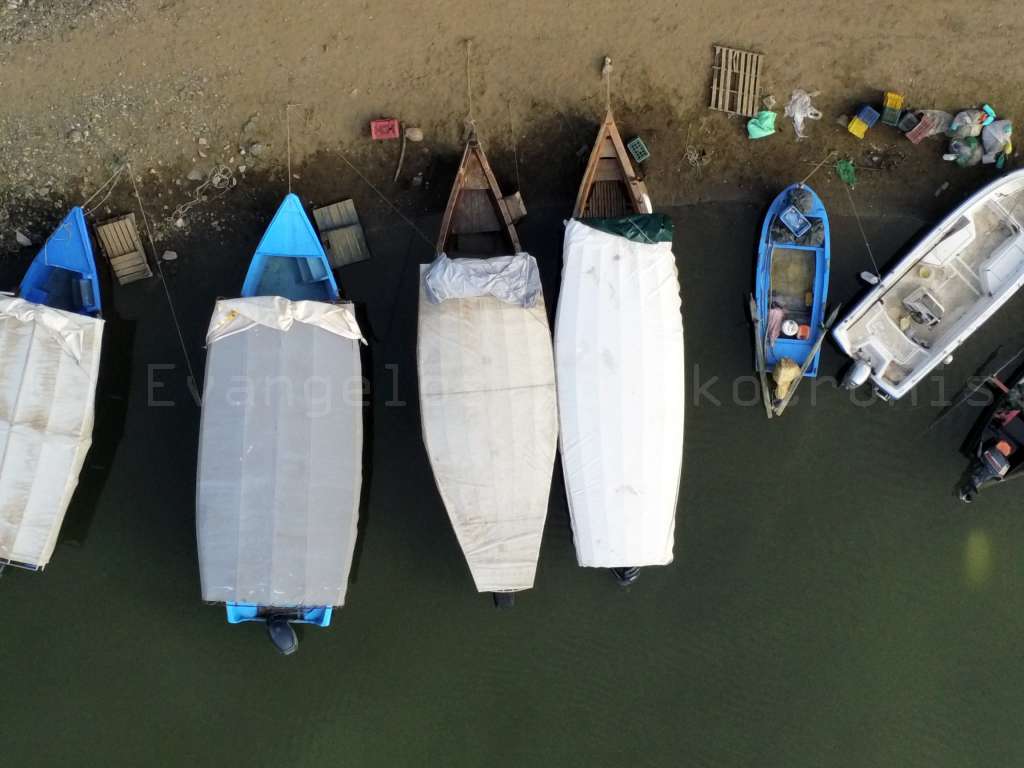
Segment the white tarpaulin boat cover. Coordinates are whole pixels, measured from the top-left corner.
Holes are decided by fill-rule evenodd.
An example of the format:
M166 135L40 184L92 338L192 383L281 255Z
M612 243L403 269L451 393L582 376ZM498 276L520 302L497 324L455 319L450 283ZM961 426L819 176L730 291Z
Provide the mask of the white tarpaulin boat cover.
M557 419L552 344L542 291L537 291L532 307L522 307L523 295L509 295L507 301L496 298L482 286L479 297L430 302L424 284L431 267L422 266L417 353L423 435L436 482L479 592L499 592L526 589L533 585L549 498L557 439ZM487 275L481 273L481 284L488 282Z
M341 606L344 601L356 537L362 474L362 385L359 343L362 339L351 306L308 301L292 302L276 296L218 301L209 329L197 483L197 535L203 600L214 602L237 602L272 607Z
M564 241L562 282L556 320L555 345L563 468L578 560L581 566L622 567L666 564L672 561L675 519L682 460L684 416L684 347L678 274L670 242L640 243L606 233L574 220L568 223Z
M104 321L5 296L0 297L0 560L41 568L47 565L91 443Z

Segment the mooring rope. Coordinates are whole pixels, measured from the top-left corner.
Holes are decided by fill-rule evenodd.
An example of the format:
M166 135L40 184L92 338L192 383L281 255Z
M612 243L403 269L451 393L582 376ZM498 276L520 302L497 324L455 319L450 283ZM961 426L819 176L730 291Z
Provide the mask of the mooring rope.
M865 246L874 269L875 275L880 278L881 277L879 269L874 257L867 237L860 218L853 200L852 194L848 185L844 183L843 186L846 192Z
M162 268L161 259L158 254L149 221L130 163L125 163L131 181L134 193L141 215L149 244L156 264L159 277L166 297L188 372L190 389L195 394L199 393L198 385L173 301Z
M604 81L606 101L606 110L611 112L611 86L612 60L609 56L605 56L602 71L602 77Z
M507 101L509 121L510 138L512 145L516 186L516 191L521 191L521 187L518 156L517 141L515 131L511 101Z
M468 111L465 120L465 125L475 131L476 126L475 121L473 102L471 66L472 39L465 39L466 53L466 72L467 94L467 105Z
M831 150L822 161L817 164L799 183L801 187L827 162L836 154L836 150Z
M88 199L83 202L81 206L85 215L89 215L94 211L108 199L116 186L115 182L126 167L123 163L114 172L103 184L99 186L93 194ZM90 208L89 205L109 184L109 189L106 190L106 194L96 204Z
M343 152L339 151L339 156L342 160L369 188L425 242L432 248L437 244L425 235L416 225L416 224L402 213L393 202L371 182L346 156Z
M286 105L286 142L287 170L288 177L287 179L288 193L292 194L292 173L291 150L290 114L290 109L300 105L290 103Z

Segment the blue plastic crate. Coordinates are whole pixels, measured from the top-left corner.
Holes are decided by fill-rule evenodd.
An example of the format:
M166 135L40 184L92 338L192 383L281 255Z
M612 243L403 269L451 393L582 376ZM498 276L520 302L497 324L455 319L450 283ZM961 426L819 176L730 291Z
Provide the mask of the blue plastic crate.
M791 204L779 214L779 218L782 222L793 234L797 238L802 237L811 227L810 221L797 209Z
M878 121L880 117L880 113L870 106L864 105L856 116L867 125L868 128L873 127Z

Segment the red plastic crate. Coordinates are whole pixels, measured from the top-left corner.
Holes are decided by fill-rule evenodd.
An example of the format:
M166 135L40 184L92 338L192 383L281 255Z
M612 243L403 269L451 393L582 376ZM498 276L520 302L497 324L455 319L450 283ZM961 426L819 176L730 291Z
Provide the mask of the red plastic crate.
M387 140L398 139L400 136L400 124L398 119L377 119L371 121L370 125L371 129L371 138L374 140Z

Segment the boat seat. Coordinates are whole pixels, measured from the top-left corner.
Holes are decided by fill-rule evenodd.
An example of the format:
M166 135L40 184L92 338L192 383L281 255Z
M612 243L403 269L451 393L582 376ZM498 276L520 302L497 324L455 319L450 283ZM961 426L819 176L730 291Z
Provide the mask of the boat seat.
M976 231L973 219L963 216L956 222L956 228L948 234L922 259L922 263L938 266L945 264L964 250L976 237Z
M983 289L991 296L1011 282L1024 266L1024 249L1022 245L1024 235L1017 235L999 245L980 266L979 275Z
M36 287L31 287L21 297L30 302L38 304L46 304L49 297L48 292Z
M95 306L95 296L92 282L87 279L77 279L73 281L73 300L77 308L82 309L90 309Z
M301 257L297 259L300 272L303 282L312 283L326 280L328 276L326 267L321 259L313 257L309 257L303 258Z

